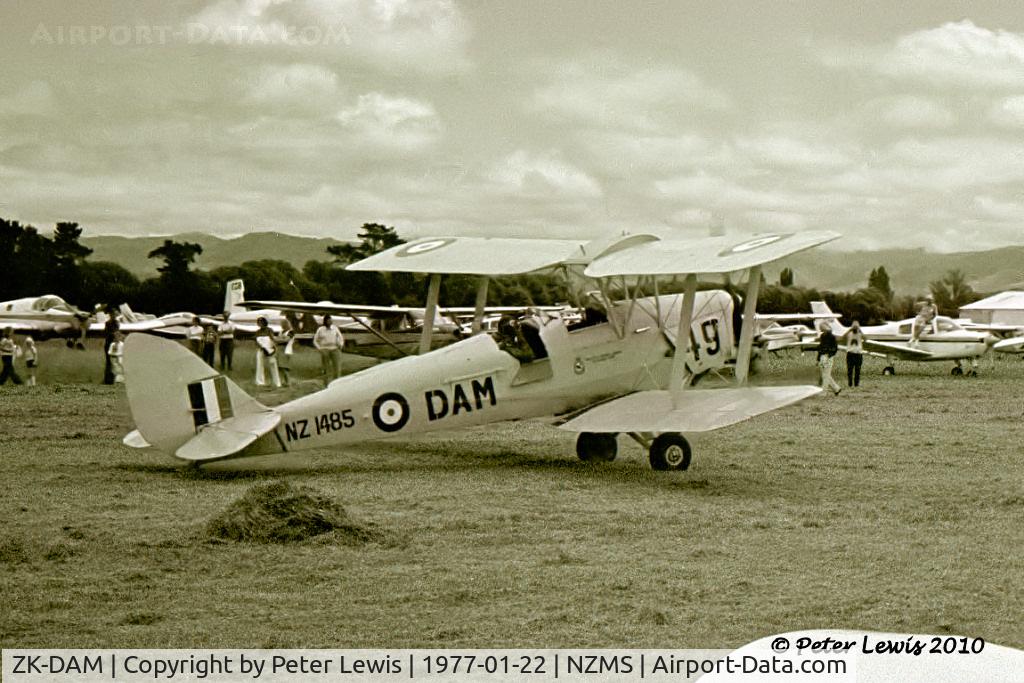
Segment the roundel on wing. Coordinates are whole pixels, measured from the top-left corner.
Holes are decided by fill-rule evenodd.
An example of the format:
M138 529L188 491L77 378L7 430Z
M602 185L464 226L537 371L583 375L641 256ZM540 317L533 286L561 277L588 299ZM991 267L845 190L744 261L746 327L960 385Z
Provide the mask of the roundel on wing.
M789 237L789 234L768 234L750 239L721 251L718 256L723 257L753 250L779 241Z
M394 432L403 428L408 421L410 416L409 404L403 395L395 392L389 392L379 396L374 402L372 410L372 418L375 425L384 432Z
M436 239L431 239L410 244L396 252L396 256L401 257L416 256L440 249L454 242L455 238L440 238Z

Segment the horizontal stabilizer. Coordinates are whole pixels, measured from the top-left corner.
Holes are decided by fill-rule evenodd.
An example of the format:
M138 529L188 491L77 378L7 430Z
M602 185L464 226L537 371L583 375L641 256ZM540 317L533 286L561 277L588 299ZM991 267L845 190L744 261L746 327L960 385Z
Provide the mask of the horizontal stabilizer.
M192 462L212 461L225 458L237 453L265 434L269 433L280 423L281 415L274 411L236 416L206 425L193 437L176 450L175 457Z
M1005 353L1024 353L1024 337L1015 337L1003 340L1002 340L994 344L993 349L998 352Z
M142 449L151 447L151 444L147 442L138 430L134 430L123 437L122 442L123 444L132 448Z
M802 385L778 387L748 387L704 390L688 389L674 395L670 391L658 390L638 392L600 404L562 424L560 428L575 432L617 433L622 432L678 432L691 433L715 430L786 406L822 392L819 387Z
M867 351L895 358L899 360L919 361L931 358L935 354L921 348L910 346L906 343L888 342L864 339L864 347Z

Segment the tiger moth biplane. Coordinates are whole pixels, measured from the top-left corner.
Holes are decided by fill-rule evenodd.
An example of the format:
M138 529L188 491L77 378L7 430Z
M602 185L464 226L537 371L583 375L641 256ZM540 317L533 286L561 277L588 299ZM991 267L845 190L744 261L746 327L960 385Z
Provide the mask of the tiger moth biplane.
M346 444L524 418L555 417L560 428L577 433L576 453L584 461L606 461L615 458L618 433L627 434L646 448L653 469L687 469L692 451L684 434L718 429L819 394L818 386L746 386L755 327L741 322L755 319L761 265L838 238L833 232L800 232L739 239L735 236L683 241L643 234L596 241L462 237L422 239L392 248L347 266L351 269L429 274L425 319L434 320L442 273L479 276L474 330L484 316L489 277L556 270L596 285L604 310L572 326L557 317L533 319L531 357L516 356L489 334L478 334L431 351L429 326L424 331L422 355L408 356L336 379L322 390L275 407L265 406L180 345L150 335L132 335L126 340L125 363L128 402L137 428L123 439L128 446L153 448L194 464ZM749 271L742 317L736 300L725 291L697 291L697 274L722 274ZM690 386L694 377L733 365L736 387L706 389ZM684 275L683 294L658 294L658 278ZM653 288L653 295L641 296L644 287Z

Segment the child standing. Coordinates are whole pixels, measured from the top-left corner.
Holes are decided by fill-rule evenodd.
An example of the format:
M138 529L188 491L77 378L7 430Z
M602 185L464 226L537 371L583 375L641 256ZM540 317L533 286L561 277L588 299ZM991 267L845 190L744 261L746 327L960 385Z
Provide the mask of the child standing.
M26 336L23 343L23 352L28 374L27 381L27 385L33 386L37 384L36 375L38 364L38 352L32 336Z

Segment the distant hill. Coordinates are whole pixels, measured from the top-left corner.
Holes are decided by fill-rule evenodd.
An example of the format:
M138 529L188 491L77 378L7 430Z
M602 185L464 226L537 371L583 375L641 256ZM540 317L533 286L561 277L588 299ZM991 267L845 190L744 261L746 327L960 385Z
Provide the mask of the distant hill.
M196 260L197 267L203 270L211 270L221 266L241 264L246 261L268 259L284 260L301 269L306 262L312 260L327 261L331 259L326 250L328 246L348 243L343 241L327 238L302 237L272 232L255 232L240 237L227 239L200 233L187 233L170 236L148 237L100 236L91 237L83 236L81 242L94 250L89 259L93 261L111 261L121 265L140 278L148 278L157 274L157 269L163 262L159 259L148 259L147 254L168 239L197 243L202 246L203 252Z
M805 252L765 268L766 277L772 282L777 282L779 271L787 266L793 269L796 285L836 291L850 291L865 287L871 270L883 265L889 275L892 289L899 294L919 294L927 291L929 283L940 278L947 272L954 269L961 270L975 291L988 293L1018 288L1024 283L1024 245L978 252L934 253L919 249L903 249L844 252L821 249Z
M889 274L892 287L898 294L917 294L926 292L929 283L952 269L960 269L977 292L989 293L1010 289L1024 289L1024 245L979 252L933 253L920 249L845 252L822 249L811 250L764 268L768 282L777 282L781 268L790 267L794 272L796 285L835 291L850 291L865 287L871 270L883 265ZM89 260L117 262L142 278L154 276L161 261L145 256L166 239L199 243L204 250L197 260L198 267L205 270L227 265L236 265L248 260L271 259L285 260L300 268L309 260L331 260L326 250L328 246L345 243L336 239L303 237L271 232L255 232L236 238L227 239L198 233L188 233L167 237L138 237L108 236L84 237L81 242L95 250Z

